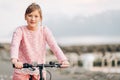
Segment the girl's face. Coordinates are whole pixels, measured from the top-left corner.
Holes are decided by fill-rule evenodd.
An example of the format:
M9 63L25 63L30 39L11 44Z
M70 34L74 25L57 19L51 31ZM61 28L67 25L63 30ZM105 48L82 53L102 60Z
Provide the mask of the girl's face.
M36 10L30 13L31 14L26 14L25 17L26 22L27 20L28 27L34 28L38 27L38 23L41 21L40 14L38 10Z

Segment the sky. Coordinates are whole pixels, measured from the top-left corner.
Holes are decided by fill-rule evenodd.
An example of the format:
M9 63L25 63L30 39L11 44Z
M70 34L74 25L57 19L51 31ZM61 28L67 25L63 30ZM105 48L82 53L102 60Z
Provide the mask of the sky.
M34 2L38 3L41 7L43 12L43 25L47 25L51 30L56 38L63 37L71 37L75 36L79 37L84 36L120 36L120 26L119 28L120 22L119 24L120 16L120 0L9 0L11 1L5 0L0 0L0 23L1 27L0 32L0 40L8 38L11 39L13 32L18 26L25 25L26 23L26 21L24 19L24 13L28 5Z

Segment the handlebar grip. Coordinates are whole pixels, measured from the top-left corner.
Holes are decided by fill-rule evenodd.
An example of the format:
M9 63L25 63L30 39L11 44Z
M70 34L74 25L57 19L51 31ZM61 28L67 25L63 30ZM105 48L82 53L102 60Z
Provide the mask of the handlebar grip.
M15 68L15 64L13 64L13 68Z
M27 63L24 63L23 66L23 68L28 68L33 66Z
M23 68L28 68L33 66L27 63L24 63L23 66ZM15 68L15 64L13 64L13 68Z
M61 68L61 65L63 64L56 64L57 66L57 68Z
M57 64L54 62L50 61L49 64L52 65L53 65L53 67L61 68L61 65L63 64Z

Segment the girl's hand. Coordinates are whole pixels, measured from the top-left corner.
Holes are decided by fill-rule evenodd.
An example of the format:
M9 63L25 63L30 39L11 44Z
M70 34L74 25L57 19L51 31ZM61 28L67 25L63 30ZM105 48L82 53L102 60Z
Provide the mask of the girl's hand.
M16 69L20 69L23 68L23 63L18 61L17 59L13 58L12 60L11 58L12 65L13 63Z
M63 61L61 66L62 68L66 68L70 66L70 65L68 61Z
M23 63L21 62L17 62L15 63L14 64L16 69L20 69L23 68Z

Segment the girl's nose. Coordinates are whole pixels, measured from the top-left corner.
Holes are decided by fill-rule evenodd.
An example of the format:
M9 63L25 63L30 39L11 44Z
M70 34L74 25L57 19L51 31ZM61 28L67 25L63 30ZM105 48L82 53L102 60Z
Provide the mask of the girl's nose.
M33 20L35 20L35 17L30 18Z

